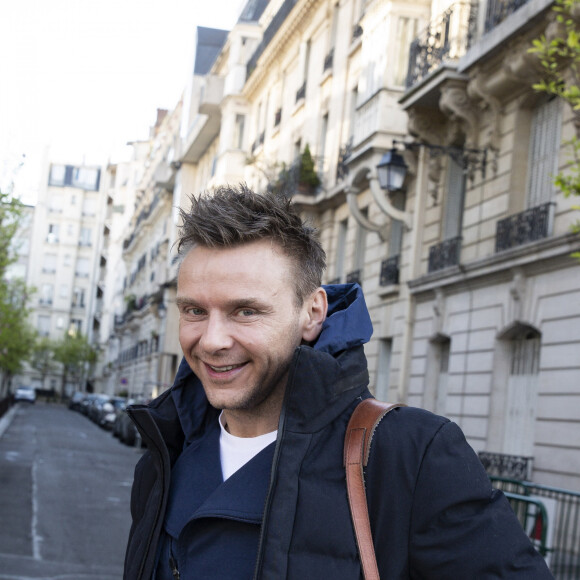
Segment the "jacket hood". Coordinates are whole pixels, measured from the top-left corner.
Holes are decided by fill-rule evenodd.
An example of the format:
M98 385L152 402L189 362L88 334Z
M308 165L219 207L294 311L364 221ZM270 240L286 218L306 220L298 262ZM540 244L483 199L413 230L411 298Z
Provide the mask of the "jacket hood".
M330 420L352 402L354 396L353 389L363 392L368 384L368 374L363 346L370 339L373 329L362 291L358 284L324 285L328 298L328 314L318 338L311 346L302 345L296 349L290 374L285 405L288 426L297 431L316 429ZM174 421L176 413L184 433L186 445L193 440L209 420L213 420L219 412L209 405L200 382L183 357L172 388L150 404L151 413L165 415L167 411L164 401L168 398L172 399L174 406L170 414Z

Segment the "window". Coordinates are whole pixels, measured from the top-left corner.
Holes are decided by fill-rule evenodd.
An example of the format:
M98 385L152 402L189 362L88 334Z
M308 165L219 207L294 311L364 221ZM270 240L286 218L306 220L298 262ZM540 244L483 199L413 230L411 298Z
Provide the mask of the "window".
M445 338L436 343L435 342L436 356L438 359L438 371L437 389L435 395L435 404L434 413L442 415L446 413L446 406L449 365L451 339Z
M73 307L84 308L85 304L85 289L80 287L75 287L73 291L73 299L72 303Z
M62 284L60 285L59 296L63 298L67 298L68 296L68 285L64 284Z
M234 147L238 149L243 149L244 130L245 120L245 115L237 114L235 119L234 142Z
M378 345L378 357L377 378L376 382L375 395L378 400L385 401L389 399L390 373L391 363L392 341L391 339L380 339Z
M50 332L50 328L51 320L50 316L46 315L39 315L37 319L37 329L40 336L49 336Z
M49 243L58 243L59 241L59 231L60 229L58 224L49 224L48 228L48 232L46 240Z
M335 267L335 276L338 281L342 281L345 272L344 271L346 247L346 243L348 227L348 220L344 220L338 223L337 249Z
M358 224L357 225L355 248L354 263L353 265L355 270L363 271L364 266L366 249L367 229ZM366 221L368 218L368 208L364 208L361 212Z
M466 181L465 174L461 165L454 159L448 156L448 173L447 196L445 203L445 211L443 228L444 240L460 237L461 233Z
M79 244L81 246L91 246L92 229L90 228L82 227L80 231Z
M45 273L52 274L56 272L57 260L57 254L45 254L43 261L42 272Z
M549 101L540 105L534 112L531 122L531 131L528 158L527 201L527 207L531 208L542 204L551 201L554 193L553 177L557 172L560 140L561 114L560 102L556 97Z
M388 253L389 258L400 255L401 251L403 231L403 223L399 220L391 220ZM404 191L399 191L392 194L392 205L397 209L404 211L406 199Z
M396 59L394 64L393 79L393 83L397 86L405 86L409 63L409 56L410 46L413 41L418 35L418 20L415 18L403 17L399 17L398 21L396 37Z
M85 198L83 202L82 212L83 216L91 217L96 215L97 211L97 200L93 198Z
M325 168L325 154L327 137L328 129L328 113L323 116L321 126L320 141L319 152L320 166Z
M77 277L81 277L85 278L89 277L89 268L90 264L88 258L77 258L75 270L75 274Z
M356 112L358 97L358 87L356 87L351 91L350 106L350 110L349 121L350 125L349 130L349 136L351 139L354 137L355 127Z
M49 212L61 213L63 209L63 198L61 194L55 193L51 193L49 200Z
M44 283L46 284L42 284L39 303L42 305L51 305L53 302L54 285L50 284Z
M68 334L73 337L78 335L81 334L82 328L82 320L78 319L71 319L69 327Z

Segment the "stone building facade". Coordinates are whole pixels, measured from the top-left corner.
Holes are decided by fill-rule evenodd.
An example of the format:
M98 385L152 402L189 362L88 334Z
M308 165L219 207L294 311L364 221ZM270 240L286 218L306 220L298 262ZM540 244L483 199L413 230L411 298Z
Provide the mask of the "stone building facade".
M245 182L258 191L285 191L318 228L329 260L324 282L360 282L376 332L367 347L372 389L380 399L404 401L449 416L462 427L472 447L495 460L524 464L528 477L543 483L580 490L579 418L580 394L580 268L569 254L580 247L580 239L568 230L576 216L571 203L551 186L551 175L568 164L564 143L576 131L572 113L563 103L535 93L530 86L538 72L527 50L532 38L554 29L548 0L531 0L518 4L371 0L275 0L249 3L230 33L208 29L197 29L194 73L184 95L175 159L162 188L175 207L186 207L188 196L223 184ZM149 296L146 308L123 322L123 352L150 342L152 331L177 338L177 311L174 304L178 215L168 207L141 220L137 210L124 253L130 279L124 295ZM402 189L382 189L377 169L394 154L404 161L406 176ZM166 277L145 283L139 261L160 241ZM157 393L170 382L176 358L161 372L135 366L135 383L157 382ZM143 206L160 185L143 179ZM180 357L177 343L162 347ZM158 317L158 303L167 306L165 317Z

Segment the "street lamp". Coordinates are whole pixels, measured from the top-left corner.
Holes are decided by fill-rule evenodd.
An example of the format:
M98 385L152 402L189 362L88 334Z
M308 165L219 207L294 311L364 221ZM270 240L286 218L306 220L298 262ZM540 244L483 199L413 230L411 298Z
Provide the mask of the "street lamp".
M384 153L377 167L378 178L381 189L391 192L402 190L404 181L407 173L408 167L403 158L394 147L389 151Z

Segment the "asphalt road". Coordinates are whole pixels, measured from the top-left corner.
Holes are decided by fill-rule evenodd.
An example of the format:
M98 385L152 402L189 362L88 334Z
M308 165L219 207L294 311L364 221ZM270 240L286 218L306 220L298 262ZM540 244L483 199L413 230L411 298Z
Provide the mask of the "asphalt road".
M0 579L19 580L37 579L52 580L121 580L124 552L130 524L129 501L134 467L142 452L125 446L80 414L60 405L39 403L32 405L19 403L6 430L0 438Z

